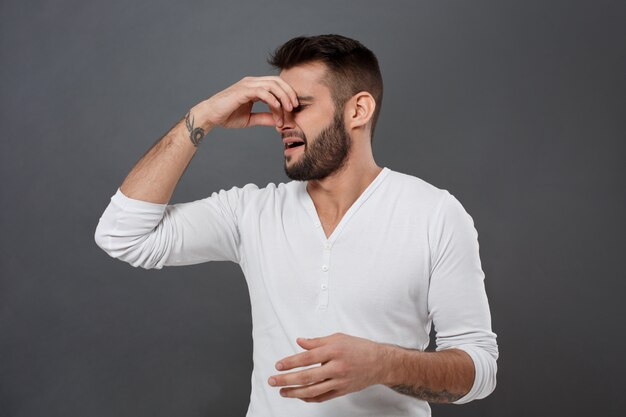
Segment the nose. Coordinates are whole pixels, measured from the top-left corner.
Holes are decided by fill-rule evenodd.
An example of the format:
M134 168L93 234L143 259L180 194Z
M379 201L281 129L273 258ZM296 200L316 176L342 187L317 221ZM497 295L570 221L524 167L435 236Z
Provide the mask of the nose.
M276 130L280 133L286 130L292 130L295 128L296 124L294 118L294 116L292 112L284 111L282 113L283 121L283 125L281 126L276 125Z

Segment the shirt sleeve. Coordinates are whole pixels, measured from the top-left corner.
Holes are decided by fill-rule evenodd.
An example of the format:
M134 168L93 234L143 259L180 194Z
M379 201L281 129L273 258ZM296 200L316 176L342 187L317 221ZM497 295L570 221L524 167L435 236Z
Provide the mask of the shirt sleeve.
M461 404L486 397L495 389L496 381L498 350L495 333L491 332L491 317L484 285L484 275L481 265L477 235L473 220L456 198L446 191L429 233L429 239L431 243L431 273L428 299L429 313L435 326L437 351L453 348L465 351L473 361L475 369L475 379L470 392L453 403Z
M148 269L160 269L164 266L188 265L211 261L227 260L238 263L240 259L237 214L243 192L254 185L250 184L242 188L233 188L227 191L221 190L204 199L191 202L171 205L153 203L129 198L118 189L100 219L95 232L95 240L99 247L113 257L129 263L133 266Z

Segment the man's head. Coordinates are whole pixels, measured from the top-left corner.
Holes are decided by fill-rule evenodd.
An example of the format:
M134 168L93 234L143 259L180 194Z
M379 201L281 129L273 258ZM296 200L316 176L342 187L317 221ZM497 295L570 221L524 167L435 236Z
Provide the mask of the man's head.
M299 37L289 41L277 49L268 62L281 70L281 77L295 89L299 97L299 106L289 114L285 114L285 123L279 130L287 141L298 138L304 141L303 146L285 150L285 172L289 178L297 180L322 179L342 169L345 165L352 146L352 139L344 121L344 109L366 109L365 114L350 122L351 127L357 126L371 137L379 114L382 97L382 80L376 58L373 53L358 42L338 35L323 35L312 37ZM352 107L346 107L350 101Z
M277 48L268 61L274 68L285 70L304 64L315 62L323 63L327 70L323 81L330 90L337 111L342 110L346 102L356 94L364 91L370 93L375 100L376 106L374 113L371 118L371 137L373 135L382 104L383 92L383 82L377 59L373 52L357 41L340 35L329 34L307 37L296 37Z

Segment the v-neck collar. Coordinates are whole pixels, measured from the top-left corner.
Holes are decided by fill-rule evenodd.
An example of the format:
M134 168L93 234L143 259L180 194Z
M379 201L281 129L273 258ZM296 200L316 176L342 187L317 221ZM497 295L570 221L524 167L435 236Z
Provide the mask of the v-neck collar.
M347 223L354 214L369 197L389 173L390 169L384 166L381 171L354 202L343 216L329 237L327 237L324 231L318 214L313 201L306 188L307 182L303 180L299 186L299 196L301 201L315 226L319 231L320 236L324 242L333 243L336 241Z

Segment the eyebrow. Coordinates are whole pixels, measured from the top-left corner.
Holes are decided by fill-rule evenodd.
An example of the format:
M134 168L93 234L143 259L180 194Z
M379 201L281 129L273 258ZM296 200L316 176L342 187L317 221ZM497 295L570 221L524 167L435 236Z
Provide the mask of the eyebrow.
M303 101L310 101L308 102L314 101L314 97L312 96L297 96L297 98L298 102Z

